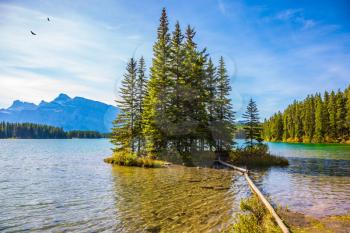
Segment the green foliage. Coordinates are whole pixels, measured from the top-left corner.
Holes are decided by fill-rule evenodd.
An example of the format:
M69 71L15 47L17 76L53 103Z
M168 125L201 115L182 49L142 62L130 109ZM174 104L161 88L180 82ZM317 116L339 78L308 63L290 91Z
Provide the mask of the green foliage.
M65 132L62 128L46 125L30 123L16 123L0 122L0 138L10 138L33 139L55 139L78 138L101 138L107 136L95 131L84 131L76 130Z
M251 98L248 104L246 111L243 115L242 117L245 119L244 128L245 133L246 137L246 143L250 146L248 147L253 147L254 143L254 141L260 142L262 141L261 136L261 129L262 131L261 125L259 119L259 113L255 101Z
M114 152L113 156L105 159L104 161L111 164L125 166L133 166L151 168L159 168L165 166L164 162L159 160L155 160L149 157L138 157L136 153L132 153L131 151L126 151L122 150L118 152Z
M89 131L75 130L71 130L73 131L68 131L67 134L68 138L102 138L106 136L106 135L100 133L95 131Z
M264 121L263 128L263 136L265 140L270 141L298 142L315 143L339 143L350 142L350 136L350 86L342 92L339 90L336 94L333 90L331 93L325 92L323 97L318 93L308 96L302 101L295 101L284 110L283 113L278 112L269 119Z
M232 164L239 165L243 165L249 167L258 167L281 166L288 166L289 164L288 160L286 158L273 155L269 154L269 149L267 144L256 144L251 147L249 145L248 147L236 148L237 149L231 151L229 155L229 159Z
M256 195L254 195L240 202L240 206L241 210L246 212L244 213L237 214L235 223L233 227L233 232L242 233L272 233L283 232L279 228L275 223L272 217L260 201Z
M0 138L22 138L26 139L33 138L37 139L54 138L60 139L63 138L68 138L67 134L66 134L62 128L55 127L47 125L43 125L31 123L14 123L0 122Z
M153 57L150 71L149 80L145 80L146 74L142 57L137 68L133 58L128 64L121 89L121 99L117 102L119 107L122 111L114 122L112 141L115 145L114 152L128 151L136 153L138 157L149 156L154 158L172 154L183 158L185 162L190 164L191 156L197 151L229 151L233 143L234 127L234 114L229 96L231 89L224 60L221 56L218 69L215 67L205 50L199 50L194 40L195 32L191 26L187 26L185 33L183 35L179 22L175 23L175 30L170 34L168 18L165 9L163 9L157 33L157 38L153 48Z
M231 88L227 71L223 57L220 57L219 64L217 71L217 85L215 94L214 99L214 106L215 112L213 120L211 123L211 127L216 145L216 150L220 152L229 151L232 147L235 129L234 120L234 112L232 108L231 100L229 95L231 90ZM215 82L215 78L213 81Z
M135 152L136 141L138 134L138 129L136 123L138 106L137 105L137 63L132 57L127 65L126 72L122 81L122 86L120 89L120 94L121 100L116 101L118 106L121 111L118 115L117 119L113 122L112 137L111 142L116 146L114 151L123 150L129 150Z

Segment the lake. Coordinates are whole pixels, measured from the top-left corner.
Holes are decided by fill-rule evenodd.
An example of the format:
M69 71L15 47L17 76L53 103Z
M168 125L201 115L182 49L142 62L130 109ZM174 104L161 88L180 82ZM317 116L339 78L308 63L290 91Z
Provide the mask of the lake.
M243 177L234 171L203 168L190 168L175 166L168 169L148 169L111 166L101 161L110 154L111 145L107 139L62 139L60 140L0 140L0 230L5 232L24 231L44 232L51 231L79 231L100 232L104 231L125 232L218 232L229 227L235 214L239 211L239 200L249 195L250 191ZM313 145L274 143L268 143L273 153L287 157L290 161L290 167L253 171L252 177L264 193L268 194L275 204L288 205L289 209L318 217L350 213L350 146L342 145Z

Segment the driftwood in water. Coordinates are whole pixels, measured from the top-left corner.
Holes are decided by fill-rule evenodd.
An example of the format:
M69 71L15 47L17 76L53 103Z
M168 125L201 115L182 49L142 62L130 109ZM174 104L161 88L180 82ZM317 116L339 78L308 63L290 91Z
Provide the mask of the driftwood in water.
M264 196L256 186L249 176L248 177L249 171L246 169L244 169L230 164L222 161L220 159L217 161L223 165L224 165L239 171L243 174L253 192L256 194L274 218L276 222L283 232L284 233L290 233L289 229L286 226L283 222L282 220L275 211L271 204L270 204Z

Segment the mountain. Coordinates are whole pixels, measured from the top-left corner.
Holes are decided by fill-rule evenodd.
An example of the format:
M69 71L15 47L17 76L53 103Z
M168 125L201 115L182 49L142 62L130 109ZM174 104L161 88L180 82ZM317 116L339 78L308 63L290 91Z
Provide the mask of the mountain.
M40 124L45 124L60 127L67 131L72 130L89 130L98 131L104 133L111 131L112 123L119 111L117 107L100 102L80 97L76 97L72 98L65 94L59 94L52 102L41 101L39 105L33 103L23 102L19 100L15 100L9 108L5 109L0 109L0 121L13 122L28 122Z

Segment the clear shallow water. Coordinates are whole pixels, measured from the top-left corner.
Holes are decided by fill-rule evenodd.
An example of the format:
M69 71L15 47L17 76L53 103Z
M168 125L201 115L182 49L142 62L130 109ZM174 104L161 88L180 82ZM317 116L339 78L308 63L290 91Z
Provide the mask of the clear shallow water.
M0 231L11 232L19 231L42 232L60 232L65 231L72 232L170 232L219 232L229 226L232 222L232 216L239 208L239 200L249 192L243 177L236 175L233 171L223 170L187 168L175 166L169 169L151 169L116 167L103 163L102 159L110 154L110 145L108 140L100 139L71 140L0 140Z
M332 215L350 214L350 145L304 144L268 143L271 153L277 155L287 157L290 163L289 167L283 168L273 168L265 170L255 171L254 176L255 180L263 191L270 196L275 203L286 205L292 210L317 217ZM240 139L237 143L241 144L243 143Z
M239 200L248 194L249 190L243 177L232 171L222 170L187 168L175 166L169 169L149 169L118 167L113 167L102 162L103 158L109 155L111 146L106 139L74 139L72 140L0 140L0 231L10 232L19 231L44 232L50 231L57 232L67 231L92 232L112 231L117 232L217 232L229 226L238 207ZM350 213L350 146L334 145L311 145L270 143L270 148L273 153L288 157L291 166L284 168L274 168L266 170L254 171L253 178L263 192L269 195L275 203L286 205L292 210L316 216Z

